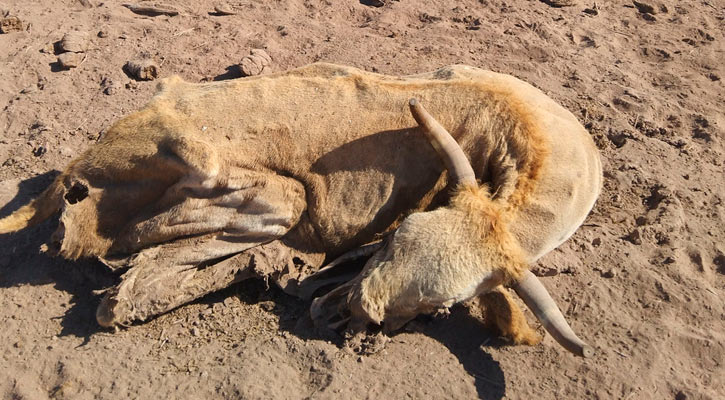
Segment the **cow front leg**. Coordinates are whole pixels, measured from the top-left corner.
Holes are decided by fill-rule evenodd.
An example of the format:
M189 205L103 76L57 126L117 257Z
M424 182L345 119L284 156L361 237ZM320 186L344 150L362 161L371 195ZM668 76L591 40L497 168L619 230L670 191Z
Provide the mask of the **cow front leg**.
M136 321L144 321L202 297L207 294L226 288L235 283L254 276L253 254L245 252L204 268L186 265L160 265L150 262L144 263L131 267L122 277L121 283L107 291L97 310L96 317L99 324L105 327L127 326Z
M120 284L107 291L97 310L97 319L100 325L107 327L124 326L136 321L143 321L166 312L211 293L226 288L235 283L251 277L259 277L271 280L288 293L294 293L297 288L297 283L304 279L308 272L317 268L325 255L321 253L308 253L292 247L283 239L252 246L242 240L234 241L232 237L210 237L204 238L192 238L147 249L130 257L113 260L101 260L114 269L127 268ZM205 260L221 260L210 256L218 253L225 255L230 253L235 255L214 263Z

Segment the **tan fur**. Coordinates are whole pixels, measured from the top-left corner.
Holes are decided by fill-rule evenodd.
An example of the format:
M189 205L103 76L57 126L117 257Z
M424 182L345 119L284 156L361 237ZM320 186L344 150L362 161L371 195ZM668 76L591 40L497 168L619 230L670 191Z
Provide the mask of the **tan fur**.
M486 324L491 328L496 330L499 334L512 340L513 344L526 345L532 346L540 343L541 337L529 326L523 313L511 296L505 289L500 287L479 296L479 304L483 310Z
M71 163L41 197L0 222L0 234L24 228L60 210L62 222L51 243L62 257L119 257L197 236L195 248L182 251L159 250L170 264L192 267L278 239L291 249L308 254L326 254L329 259L405 224L406 216L417 211L436 209L450 200L443 167L406 108L409 97L417 97L463 147L480 181L490 188L490 201L482 203L481 220L490 214L505 214L507 238L501 242L498 221L486 221L481 232L494 232L490 238L471 228L470 245L484 250L470 253L469 262L486 262L491 271L502 271L495 281L504 282L516 273L490 263L507 261L513 253L501 250L511 241L519 242L522 262L528 264L563 241L583 219L598 194L601 173L595 146L574 117L538 90L510 76L463 66L453 66L417 76L390 77L332 64L315 64L282 73L221 82L192 84L175 77L162 81L157 95L143 109L117 122L99 142ZM442 209L438 224L454 229L453 220L463 221L465 213L455 207ZM461 207L481 201L466 199L463 188L457 199ZM75 202L68 200L86 189L88 195ZM444 214L456 215L451 221Z

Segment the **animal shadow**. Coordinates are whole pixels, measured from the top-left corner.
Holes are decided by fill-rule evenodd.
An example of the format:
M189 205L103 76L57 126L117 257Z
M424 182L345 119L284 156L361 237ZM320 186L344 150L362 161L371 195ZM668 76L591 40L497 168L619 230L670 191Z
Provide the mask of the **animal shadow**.
M451 353L455 355L464 368L475 380L475 385L479 399L502 399L506 394L506 383L504 375L499 363L488 353L484 351L484 347L496 348L506 345L503 341L491 333L482 322L471 315L463 305L455 305L451 310L450 316L443 318L434 318L424 326L422 333L437 340L449 349Z
M26 204L32 199L38 196L55 178L60 172L58 171L50 171L25 180L18 184L18 191L14 198L10 200L7 204L0 205L0 218L4 218L21 207Z
M71 335L85 338L87 342L91 336L102 329L96 322L95 310L101 298L93 294L94 290L114 285L118 278L97 261L91 260L68 261L39 251L41 247L50 237L57 227L57 218L52 218L40 224L11 234L0 234L0 290L24 285L37 286L52 284L55 289L71 294L65 314L53 317L61 320L61 336ZM19 182L17 194L9 202L0 208L0 218L7 216L39 195L52 181L59 172L53 171Z
M506 381L499 363L490 354L485 351L485 347L494 348L505 346L504 341L493 335L482 322L471 315L464 306L456 305L451 310L451 314L444 318L425 316L419 316L414 323L424 326L419 332L439 341L457 358L467 373L474 378L475 386L479 399L498 400L506 396ZM276 305L270 311L278 317L279 329L304 340L326 340L341 348L345 346L345 338L331 331L317 329L309 316L310 303L290 295L273 285L268 285L263 279L250 279L223 290L206 296L196 302L211 304L215 302L222 302L227 296L236 295L243 302L250 304L271 301Z
M243 77L238 65L232 65L227 67L226 68L226 72L222 74L218 75L213 78L213 81L220 81L239 78Z

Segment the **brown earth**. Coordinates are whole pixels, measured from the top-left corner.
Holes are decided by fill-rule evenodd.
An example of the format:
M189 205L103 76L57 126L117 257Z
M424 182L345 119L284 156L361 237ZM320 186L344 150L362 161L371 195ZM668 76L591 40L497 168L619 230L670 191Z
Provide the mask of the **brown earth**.
M280 71L316 61L328 61L393 75L420 73L458 62L511 74L537 86L580 118L599 145L605 166L605 190L588 220L571 239L535 267L577 332L599 351L596 357L584 360L567 353L549 337L536 347L510 346L486 330L469 307L455 307L450 315L422 319L388 341L376 336L356 344L316 335L306 313L309 305L259 281L247 281L149 322L113 333L100 329L93 315L99 300L93 293L118 279L96 261L69 263L37 252L54 228L53 221L0 239L0 397L13 399L168 398L534 398L725 399L725 158L724 153L725 5L722 0L698 1L588 2L558 9L540 1L387 1L379 8L352 1L229 1L220 8L237 14L213 13L216 3L205 0L172 2L180 15L151 17L135 14L116 0L0 1L1 14L18 17L24 26L10 20L0 35L0 217L41 192L57 171L100 137L112 122L140 107L152 96L156 83L132 80L123 70L125 62L145 55L155 59L162 77L176 74L195 82L239 77L237 65L254 48L263 48L273 59L264 71ZM80 53L63 58L79 66L65 71L57 62L60 40L74 30L88 34L70 38Z

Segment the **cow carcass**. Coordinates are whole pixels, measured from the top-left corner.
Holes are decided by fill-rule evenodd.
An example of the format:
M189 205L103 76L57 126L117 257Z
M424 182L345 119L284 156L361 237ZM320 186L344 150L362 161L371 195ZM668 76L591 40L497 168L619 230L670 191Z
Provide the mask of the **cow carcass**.
M163 80L155 97L143 109L116 122L102 139L73 161L40 197L0 221L0 234L18 230L60 212L60 222L47 247L64 258L96 257L110 267L124 272L121 283L107 292L96 314L102 326L124 325L157 315L250 276L269 277L291 294L312 294L320 280L316 273L327 261L360 246L390 236L408 217L416 219L449 203L456 181L451 183L444 164L407 107L410 97L419 99L462 149L485 198L517 215L499 226L518 250L522 270L569 237L583 221L597 197L601 183L601 165L592 140L573 115L533 87L513 77L465 66L452 66L422 75L390 77L332 64L314 64L284 73L196 85L174 77ZM389 245L372 255L378 261L393 248ZM504 294L498 299L517 310ZM446 226L430 226L445 233ZM369 320L394 324L390 319ZM405 234L398 230L394 242Z

